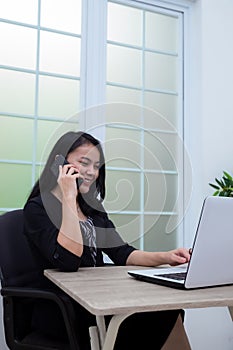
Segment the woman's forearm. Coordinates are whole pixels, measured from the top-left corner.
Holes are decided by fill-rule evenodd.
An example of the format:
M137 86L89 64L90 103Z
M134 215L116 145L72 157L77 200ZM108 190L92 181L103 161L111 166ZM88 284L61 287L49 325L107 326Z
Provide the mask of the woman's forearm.
M166 257L165 259L166 252L147 252L139 250L134 250L129 256L126 262L126 265L130 265L149 266L156 266L167 263L166 262Z
M190 259L190 251L185 248L179 248L165 252L148 252L140 250L136 250L131 253L128 257L127 262L126 260L126 265L130 265L151 266L158 266L164 264L168 264L174 266L181 264L187 263Z
M62 222L58 236L57 240L59 244L77 256L81 256L83 252L83 241L79 221L76 204L75 200L66 198L62 200Z

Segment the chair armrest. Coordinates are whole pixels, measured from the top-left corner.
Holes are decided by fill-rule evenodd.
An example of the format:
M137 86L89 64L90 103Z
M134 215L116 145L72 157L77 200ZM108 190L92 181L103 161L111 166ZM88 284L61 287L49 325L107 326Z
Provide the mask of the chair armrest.
M64 294L57 292L49 290L44 290L37 288L14 287L3 287L1 290L1 294L2 296L27 298L34 299L40 298L54 301L58 304L60 308L63 313L68 311L72 317L73 320L74 318L74 311L73 306L69 297ZM64 310L65 307L67 311Z
M62 296L61 295L53 291L48 290L44 290L37 288L16 287L15 287L2 287L1 291L1 295L4 296L11 296L36 298L55 299L59 298Z
M1 291L1 295L2 295L4 299L13 300L9 304L8 312L12 313L12 320L13 318L12 302L17 298L27 300L28 298L31 303L36 299L43 299L50 300L58 305L62 314L70 341L72 344L72 349L80 349L76 338L76 334L77 330L74 325L75 315L75 311L72 303L69 297L64 294L54 291L46 290L42 290L38 288L12 287L2 287Z

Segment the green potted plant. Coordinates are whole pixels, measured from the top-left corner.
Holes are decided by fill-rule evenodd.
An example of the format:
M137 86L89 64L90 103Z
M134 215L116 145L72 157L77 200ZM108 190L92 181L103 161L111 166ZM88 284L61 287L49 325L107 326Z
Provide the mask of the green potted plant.
M230 174L225 171L223 171L223 175L221 179L219 179L215 178L216 184L210 183L208 184L215 189L215 193L214 191L213 195L214 196L233 197L233 178Z

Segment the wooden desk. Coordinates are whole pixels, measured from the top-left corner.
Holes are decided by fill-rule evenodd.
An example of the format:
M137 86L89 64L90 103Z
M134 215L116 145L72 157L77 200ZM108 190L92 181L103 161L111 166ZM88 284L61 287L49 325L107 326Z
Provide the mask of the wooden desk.
M96 316L98 330L95 326L90 330L92 349L97 350L101 349L105 350L109 350L113 349L114 344L119 326L124 319L133 313L137 312L195 308L218 307L228 306L232 316L233 306L233 286L225 286L210 288L185 291L161 286L149 283L138 281L128 275L126 272L139 267L126 266L122 267L110 266L105 267L91 268L80 268L78 272L70 273L66 273L53 270L45 270L45 276L47 277L71 297ZM104 315L114 315L106 332L104 321Z

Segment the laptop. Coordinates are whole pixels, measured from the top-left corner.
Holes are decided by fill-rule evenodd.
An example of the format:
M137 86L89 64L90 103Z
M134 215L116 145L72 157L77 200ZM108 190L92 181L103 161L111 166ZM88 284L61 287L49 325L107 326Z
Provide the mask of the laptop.
M191 257L189 263L175 267L159 267L139 270L137 269L128 271L129 275L134 277L139 280L176 288L185 289L191 289L233 284L233 198L225 197L209 196L204 200L196 232L193 244Z

